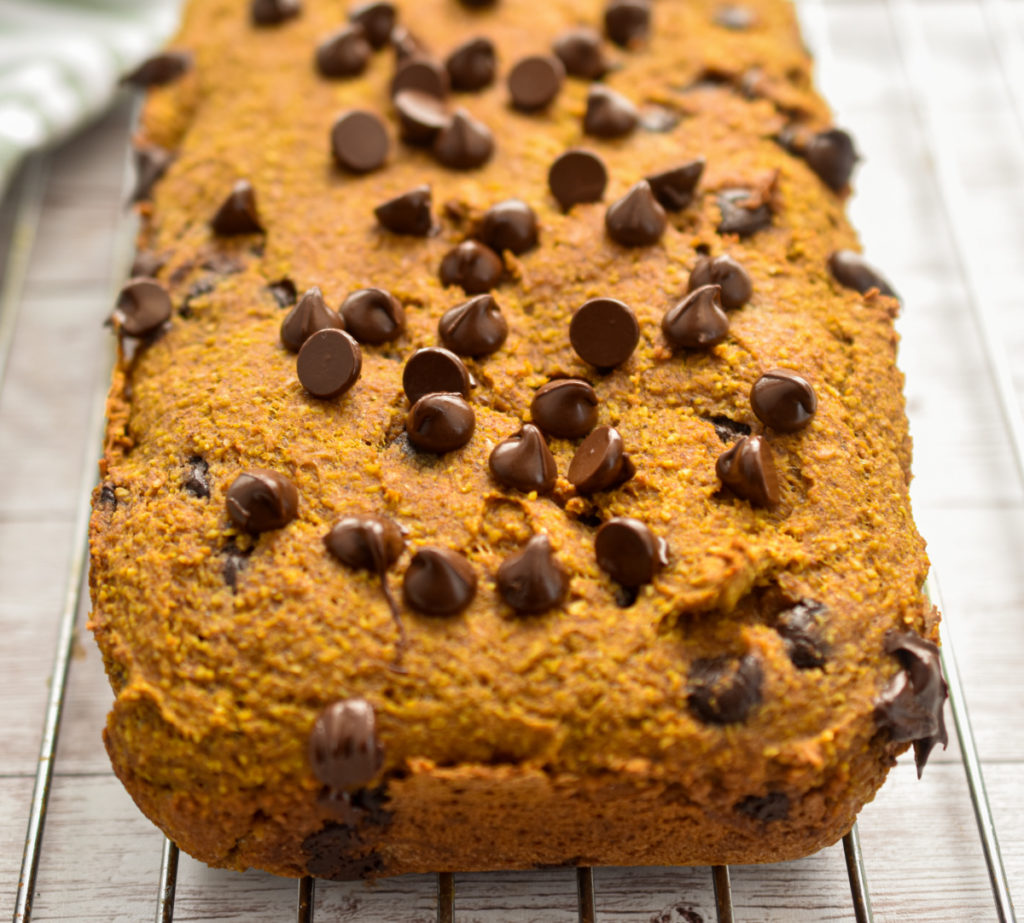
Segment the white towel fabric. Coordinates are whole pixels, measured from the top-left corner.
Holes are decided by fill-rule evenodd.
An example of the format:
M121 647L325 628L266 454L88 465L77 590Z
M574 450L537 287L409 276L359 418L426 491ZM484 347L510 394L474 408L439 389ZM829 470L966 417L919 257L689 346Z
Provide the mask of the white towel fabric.
M0 0L0 195L19 160L27 151L62 138L109 105L119 79L160 47L172 33L178 20L180 0Z

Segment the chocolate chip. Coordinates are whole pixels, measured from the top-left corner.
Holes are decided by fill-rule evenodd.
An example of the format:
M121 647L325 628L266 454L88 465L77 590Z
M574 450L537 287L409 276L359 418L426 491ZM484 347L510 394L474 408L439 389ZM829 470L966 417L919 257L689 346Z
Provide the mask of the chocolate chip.
M550 190L563 209L567 210L577 203L596 202L603 198L608 178L606 167L599 156L586 150L570 150L559 156L549 169L548 182Z
M729 487L738 496L759 507L771 507L777 505L780 499L780 490L773 458L769 445L761 435L751 435L741 439L720 455L716 463L716 473L723 484Z
M667 133L672 131L681 121L682 116L678 111L658 104L647 104L639 111L639 125L643 130L654 133Z
M316 66L320 74L329 78L343 78L361 75L365 70L372 54L372 49L361 26L354 24L336 30L324 39L317 47L315 55Z
M500 348L507 338L508 325L493 297L488 294L482 294L446 311L439 321L438 334L443 346L460 356L480 357L488 355Z
M550 540L546 534L536 534L530 538L524 548L508 557L500 566L497 575L497 588L503 600L517 612L530 614L541 613L561 604L568 595L569 583L568 574L553 555Z
M237 589L239 577L248 565L248 561L254 550L254 546L244 549L240 549L232 538L223 550L224 560L221 569L221 575L223 580L234 593Z
M405 541L401 530L395 522L387 517L371 514L345 516L336 522L324 539L327 550L345 566L358 570L365 570L380 574L397 561L404 549Z
M611 298L594 298L583 304L574 314L570 322L569 336L572 347L583 360L599 368L613 368L625 362L632 354L639 340L640 329L637 319L631 308L622 302Z
M569 75L588 80L598 80L608 72L609 65L603 50L601 38L597 31L589 27L579 26L568 30L557 37L553 45L553 50Z
M752 387L750 394L751 406L758 418L767 426L781 432L795 432L808 425L815 413L818 399L813 388L808 381L794 371L786 369L773 369L760 376Z
M703 172L705 165L705 158L699 158L675 168L652 175L646 178L655 197L663 208L672 211L679 211L685 208L692 202L696 186Z
M840 192L847 186L855 165L859 158L851 136L843 130L833 128L813 135L806 144L803 153L803 157L811 168L832 191Z
M138 250L135 255L130 270L130 276L135 277L154 277L163 267L167 261L165 256L145 250Z
M403 579L403 591L405 602L416 611L428 615L453 615L459 613L469 605L476 593L477 579L471 564L463 555L448 549L436 547L421 548L413 557Z
M688 700L689 707L703 722L716 724L730 724L744 721L762 701L761 689L763 674L760 662L754 655L748 654L740 658L724 657L694 661L690 674Z
M193 67L193 55L187 52L167 51L156 54L145 60L134 69L123 77L121 82L143 88L163 86L175 81Z
M450 87L447 71L440 63L424 56L417 56L402 62L399 66L390 84L390 94L393 98L400 92L407 90L417 91L441 100L447 97Z
M891 631L886 634L884 650L898 658L903 669L885 687L876 703L875 716L880 726L889 730L893 743L913 742L917 769L919 778L931 752L938 742L947 747L948 737L944 721L943 706L949 692L942 674L939 648L913 631L899 632Z
M655 198L650 185L645 179L637 183L621 198L608 207L605 219L606 230L612 239L623 246L645 246L654 244L660 239L667 225L667 219L665 211Z
M712 424L718 437L724 444L729 445L741 437L751 434L751 427L747 424L722 415L716 415L703 418Z
M298 354L296 368L299 381L310 394L321 399L331 399L339 396L349 390L359 378L362 361L359 345L348 332L338 329L325 329L312 334L304 343Z
M441 101L434 96L414 90L404 90L396 95L393 101L399 120L399 131L401 139L407 144L416 145L432 145L443 128L450 124L450 118Z
M190 285L178 309L178 315L183 318L190 318L195 314L191 306L203 296L210 293L215 289L216 285L215 281L208 277L204 277L197 280Z
M281 342L289 351L297 353L312 334L325 329L345 329L345 323L338 313L327 306L318 287L313 287L307 291L282 321L280 329Z
M361 25L371 46L376 49L382 48L388 42L396 22L396 11L394 5L389 2L369 2L358 5L349 12L350 21Z
M360 697L335 702L325 708L315 720L309 739L309 759L313 775L322 783L336 792L368 784L379 773L383 760L382 748L377 737L375 713L372 705Z
M639 115L633 103L623 95L607 87L596 84L591 86L588 93L583 125L584 133L601 138L618 138L626 136L635 130L639 120Z
M829 610L825 605L805 597L789 608L779 613L775 627L778 633L784 640L787 653L792 663L799 669L820 668L825 664L829 650L828 645L822 636L822 623Z
M228 489L226 499L227 511L231 519L239 528L252 533L259 533L282 528L294 520L298 512L298 492L293 482L279 473L264 469L253 469L238 476Z
M568 479L580 494L588 494L617 487L634 476L635 468L625 452L621 435L613 427L602 425L594 429L584 440L574 455L568 470Z
M441 454L463 447L472 437L475 427L475 415L471 407L459 393L428 393L415 402L406 417L406 432L409 440L416 448Z
M424 184L387 201L376 207L374 213L381 226L394 233L405 235L424 237L429 234L433 226L431 186Z
M468 398L471 388L469 372L459 357L447 349L436 347L427 347L416 351L406 364L403 371L403 389L411 404L415 404L422 397L429 394L441 392L453 392Z
M518 433L504 440L493 449L489 458L489 468L495 479L503 485L528 493L532 491L544 494L554 486L557 476L557 467L553 456L540 430L534 425L524 424Z
M668 564L668 548L664 540L653 533L647 525L637 519L626 517L616 517L603 524L598 530L595 539L595 549L598 565L614 580L626 587L638 587L651 582L658 571Z
M787 820L789 815L790 805L790 799L785 793L776 791L760 797L756 796L749 796L736 803L734 809L738 812L746 815L757 821L764 823Z
M108 509L112 511L116 510L118 506L117 496L114 488L108 484L104 484L100 490L97 503L98 507Z
M742 31L750 28L757 21L753 11L746 7L733 4L718 6L713 15L713 22L721 27L736 31Z
M175 157L172 152L156 145L147 145L134 148L133 153L135 172L135 184L130 201L134 203L147 200L151 198L153 187L163 176Z
M428 51L424 43L407 28L402 25L395 25L391 32L389 40L395 56L396 65L412 58L427 55Z
M306 859L306 871L309 875L333 881L350 881L378 877L384 868L382 857L376 852L362 845L355 827L349 824L327 821L323 828L307 836L302 842L302 849Z
M368 288L355 291L347 296L340 309L347 330L360 343L376 345L396 339L402 334L405 328L405 312L400 302L389 292L376 288Z
M538 239L537 216L529 205L518 199L510 199L493 206L485 212L481 221L479 233L479 238L496 252L501 253L506 250L519 255L535 247Z
M470 92L481 90L493 82L496 70L496 54L493 42L485 37L475 37L464 42L455 48L446 59L445 64L452 88L457 91Z
M460 285L467 294L479 294L484 293L496 287L502 275L503 265L499 256L487 246L474 240L467 240L452 249L443 257L440 267L440 280L444 286Z
M723 254L713 258L703 256L698 259L690 275L688 283L688 291L692 292L699 288L709 285L716 285L720 287L720 299L722 307L726 310L737 310L748 302L752 294L752 282L746 270L731 256Z
M252 23L257 26L276 25L280 24L299 15L301 11L301 5L300 0L252 0L250 7L250 14Z
M112 317L115 327L126 335L134 337L143 337L156 331L169 320L172 312L172 304L166 289L154 279L136 278L126 283L120 291Z
M331 129L331 146L335 161L343 168L354 173L367 173L380 167L386 160L390 145L387 131L382 121L376 114L363 110L350 110L337 117Z
M572 439L584 436L592 430L596 423L598 398L592 386L586 381L579 379L557 379L546 384L536 391L531 403L531 415L535 424L546 433L552 436Z
M891 285L879 271L865 260L861 254L850 250L841 250L832 253L828 259L828 267L835 279L842 285L864 294L873 289L877 289L881 294L893 297L898 297Z
M187 472L182 484L183 490L195 497L201 499L207 499L211 496L209 477L209 465L201 456L195 455L189 458Z
M720 303L720 287L716 285L705 285L689 294L664 314L662 321L662 332L671 349L709 349L726 339L729 329L729 320Z
M772 215L769 205L749 189L730 189L719 192L718 201L721 213L721 219L717 229L720 234L736 234L742 237L750 235L771 225Z
M464 109L457 109L449 122L438 134L433 144L433 154L441 164L452 169L467 170L481 166L489 160L493 153L494 145L493 137L488 127L474 118Z
M533 55L523 58L514 64L507 77L507 83L513 107L525 112L537 111L545 108L554 100L561 88L565 75L565 70L560 60L556 57L548 55Z
M279 280L271 283L267 287L279 307L286 308L295 304L297 299L297 289L293 281L288 278L283 278Z
M263 233L263 227L258 213L254 189L249 180L241 179L235 182L231 192L218 209L211 222L213 232L222 236L230 236L257 233Z
M646 40L650 32L651 16L651 8L648 0L611 0L605 7L604 16L605 31L611 41L624 48L634 47Z

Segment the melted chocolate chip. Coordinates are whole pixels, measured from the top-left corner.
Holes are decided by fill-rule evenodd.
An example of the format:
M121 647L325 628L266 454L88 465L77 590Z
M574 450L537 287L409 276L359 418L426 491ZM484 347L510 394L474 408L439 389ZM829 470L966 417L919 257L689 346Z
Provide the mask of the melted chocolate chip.
M704 418L713 425L717 436L724 444L728 445L733 443L742 436L751 435L751 427L747 424L722 415L716 415Z
M405 90L413 90L442 100L447 97L450 87L447 70L438 62L425 56L416 56L402 62L399 66L391 82L390 93L392 97Z
M145 60L122 78L122 82L143 88L164 86L178 79L193 67L193 57L189 52L168 51L157 54Z
M623 246L645 246L654 244L660 239L667 225L667 219L665 211L655 198L650 185L645 179L637 183L620 199L610 205L607 210L605 221L606 230L612 239Z
M840 250L831 254L828 259L828 267L835 279L842 285L864 294L876 288L881 294L893 297L898 297L890 284L878 270L866 261L861 254L850 250Z
M347 296L340 309L346 328L359 343L377 345L397 339L405 330L405 312L400 302L389 292L376 288L368 288L355 291Z
M721 219L717 229L720 234L736 234L742 237L750 235L771 225L772 215L770 207L761 198L747 189L730 189L719 192L718 201L721 213Z
M397 94L393 101L399 120L400 137L406 143L412 145L432 145L442 129L449 125L450 119L442 102L435 97L415 90L405 90Z
M756 796L749 796L736 803L734 807L736 811L763 823L787 820L789 816L790 804L790 799L785 793L776 791L760 797Z
M635 467L625 452L621 435L613 427L602 425L594 429L584 440L574 455L568 470L568 479L580 494L588 494L617 487L634 476Z
M133 155L136 179L130 201L134 203L150 199L155 185L163 176L175 157L172 152L156 145L147 145L133 149Z
M814 389L803 377L788 369L773 369L760 376L751 388L750 401L755 414L765 425L781 432L796 432L809 424L816 411L817 399Z
M664 540L657 536L641 521L627 517L616 517L603 524L598 530L595 539L595 549L598 565L614 580L626 587L635 588L651 582L658 571L668 564L668 548Z
M705 158L699 158L680 166L647 177L647 181L655 197L662 207L671 211L679 211L685 208L692 202L696 186L702 176L705 165Z
M315 57L317 69L321 75L330 78L345 78L360 75L365 71L372 54L372 49L366 38L365 30L357 23L336 30L328 36L317 46Z
M235 183L231 192L218 209L211 222L213 232L222 236L231 236L258 233L263 233L263 227L258 213L254 189L249 180L241 179Z
M250 14L252 23L257 26L277 25L299 15L301 11L301 5L300 0L252 0L250 7Z
M346 566L358 570L365 570L381 575L401 557L405 544L401 529L394 521L386 517L371 514L345 516L336 522L324 539L327 550L339 561Z
M580 379L557 379L542 386L535 394L531 403L531 415L535 424L549 436L573 439L587 435L596 426L598 397L591 384Z
M286 308L295 304L297 300L297 289L293 281L288 278L283 278L279 280L271 283L267 287L273 297L280 308Z
M552 49L569 75L587 80L598 80L608 72L609 65L603 50L601 37L596 30L585 26L580 26L568 30L557 37Z
M279 473L263 469L254 469L238 475L227 491L226 504L229 517L239 528L252 533L259 533L282 528L294 520L298 513L298 492L293 482Z
M475 429L475 414L470 406L461 395L454 393L430 393L418 399L413 405L406 417L406 432L409 440L416 448L440 454L455 450L468 443Z
M787 653L792 663L799 669L820 668L825 664L829 650L828 645L822 635L822 624L829 611L826 605L805 597L789 608L779 613L775 628L784 640Z
M583 360L599 368L612 368L622 364L631 356L639 340L640 331L637 319L631 308L622 302L611 298L594 298L583 304L574 314L570 322L569 336L572 347Z
M364 29L367 40L373 48L378 49L383 47L387 43L396 24L396 11L394 5L389 2L367 2L359 5L351 10L349 16L351 22L359 24Z
M713 21L718 26L735 31L742 31L750 28L757 21L753 11L746 7L734 4L727 4L718 7L714 12Z
M441 392L453 392L468 398L471 386L469 372L459 357L447 349L436 347L428 347L419 350L408 360L403 371L403 389L410 403L414 404L424 395Z
M705 285L692 292L665 313L662 320L662 330L665 338L672 349L709 349L726 339L729 329L729 320L722 308L720 300L720 287L716 285Z
M938 742L947 747L948 737L944 720L943 707L948 694L947 686L943 677L938 646L912 631L901 632L891 631L885 636L885 651L896 656L903 668L886 686L876 704L875 715L880 726L889 730L893 743L913 742L919 778L931 752Z
M726 310L737 310L748 302L752 294L752 282L746 270L731 256L723 254L713 258L706 256L699 258L691 272L688 283L688 291L692 292L697 289L707 285L716 285L720 287L720 299L722 307Z
M606 167L599 156L586 150L570 150L559 156L549 169L548 182L550 190L563 209L567 210L577 203L598 202L603 198L608 178Z
M136 252L130 270L131 277L154 277L159 271L166 264L167 260L163 255L144 250L140 250Z
M474 240L467 240L452 249L443 257L440 267L440 280L444 286L460 285L467 294L482 294L496 287L503 273L503 265L499 256L487 246Z
M395 234L424 237L431 232L433 226L431 186L424 184L387 201L376 207L374 213L381 226Z
M460 356L481 357L491 354L502 346L508 336L508 326L494 298L488 294L482 294L450 309L442 315L438 327L439 338L445 347Z
M224 560L221 569L221 576L225 583L234 593L237 589L240 575L247 568L249 559L255 548L240 549L232 539L225 547L223 551Z
M561 88L565 75L565 70L560 60L556 57L548 55L533 55L524 58L515 63L507 76L507 84L513 107L525 112L537 111L545 108L554 100Z
M762 700L761 690L763 674L760 662L754 655L748 654L740 658L725 657L695 661L690 674L688 702L690 708L703 722L717 724L730 724L744 721L753 709L760 705Z
M195 455L189 458L187 472L182 484L183 490L195 497L201 499L207 499L211 496L209 477L209 465L201 456Z
M332 126L330 134L332 153L337 164L348 171L359 174L370 172L383 165L388 155L390 144L387 131L384 124L375 113L364 110L349 110L338 117Z
M558 474L555 460L540 430L534 425L524 424L518 433L504 440L493 449L489 458L489 468L495 479L503 485L528 493L532 491L546 494L554 485Z
M445 548L428 547L420 550L413 557L403 579L403 593L405 601L411 608L423 614L443 616L457 614L469 605L476 593L477 579L471 564L463 555Z
M488 86L493 82L496 70L496 52L493 42L485 37L476 37L463 42L452 51L445 62L451 86L455 91L472 92L480 90Z
M360 839L354 826L328 821L322 829L307 836L302 843L302 849L306 859L306 871L309 875L333 881L354 881L378 876L384 868L382 857L374 851L360 846Z
M610 40L623 48L632 48L642 43L648 38L651 22L651 8L648 0L611 0L605 7L604 16L605 31Z
M626 136L636 129L639 119L639 115L633 103L623 95L603 85L595 84L590 88L587 98L583 127L586 134L602 138L618 138Z
M310 394L321 399L332 399L348 391L360 377L362 360L359 345L348 332L338 329L325 329L312 334L304 343L298 354L296 368L299 381Z
M438 134L433 144L433 154L441 164L451 169L468 170L481 166L489 160L493 153L494 141L490 129L485 125L475 119L464 109L457 109L449 122Z
M108 509L112 511L116 510L118 506L118 502L116 493L113 487L108 484L102 485L97 503L98 507Z
M533 535L522 550L508 557L499 568L497 575L497 588L503 600L517 612L530 614L541 613L561 604L568 595L569 576L554 556L548 536L544 534Z
M366 785L378 774L382 765L382 749L377 736L374 708L365 699L354 698L335 702L325 708L315 720L309 739L309 759L313 775L322 783L335 792Z
M716 472L720 480L738 496L759 507L771 507L777 505L780 499L780 490L773 458L769 445L761 435L751 435L741 439L723 453L716 462Z
M120 291L112 317L115 327L125 335L136 337L146 336L160 329L170 318L173 307L169 296L165 288L155 280L143 278L130 279Z
M345 323L338 313L327 306L318 287L313 287L307 291L282 321L280 335L282 343L289 351L297 353L310 336L321 330L330 329L345 330Z
M808 141L803 151L803 157L811 168L832 191L840 192L847 186L855 165L859 158L851 136L843 130L834 128L813 135Z
M485 212L481 221L479 232L480 239L499 254L507 250L519 256L537 245L538 238L537 218L533 209L520 199L509 199L493 206Z
M211 292L216 288L216 284L214 280L208 277L204 277L193 282L189 287L178 309L178 315L183 318L189 318L193 316L194 312L192 307L193 303L197 302L201 297Z

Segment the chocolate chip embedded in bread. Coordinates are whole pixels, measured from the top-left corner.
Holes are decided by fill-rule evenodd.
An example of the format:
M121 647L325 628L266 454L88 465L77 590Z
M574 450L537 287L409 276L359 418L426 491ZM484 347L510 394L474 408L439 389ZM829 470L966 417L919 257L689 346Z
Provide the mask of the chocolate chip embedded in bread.
M507 250L519 256L536 246L538 241L538 230L536 213L528 204L519 199L512 198L494 205L485 212L480 222L479 235L480 239L499 254Z
M527 423L514 435L507 438L494 447L489 458L489 469L496 480L503 485L528 493L534 491L544 494L554 486L557 476L556 462L539 428Z
M877 289L881 294L893 297L898 297L888 280L873 266L865 260L862 254L849 250L840 250L832 253L828 259L828 267L834 278L842 285L864 294L873 289Z
M822 667L826 661L829 649L822 633L824 619L829 610L825 605L809 598L804 598L778 614L775 629L784 640L788 657L798 669L809 669Z
M811 168L829 188L836 192L840 192L847 187L854 168L859 158L851 136L845 130L833 128L813 135L805 144L802 155Z
M668 562L668 549L665 541L654 534L645 523L631 517L616 517L603 524L598 530L595 539L595 551L598 565L614 580L626 587L639 587L652 581L654 577Z
M267 288L277 304L281 308L286 308L296 304L298 293L294 282L288 278L283 278L273 282L269 283Z
M318 287L314 286L307 291L282 321L280 329L281 342L289 351L297 353L309 337L318 331L326 329L345 329L345 322L339 314L327 306Z
M491 158L494 148L493 135L488 127L474 118L465 109L457 109L448 124L440 130L433 143L433 153L437 160L443 165L451 169L468 170L481 166Z
M345 327L359 343L377 345L397 339L405 330L405 312L400 302L389 292L376 288L368 288L355 291L347 296L340 309L340 313L345 323Z
M446 548L428 547L419 550L413 557L403 579L403 594L405 602L413 609L423 614L443 616L457 614L466 608L475 596L477 585L477 577L470 562L462 555Z
M648 0L611 0L606 5L604 12L605 31L610 40L624 48L634 47L644 42L649 36L651 25L651 7Z
M133 153L135 172L135 185L129 201L135 203L147 200L151 197L154 186L163 176L174 159L174 153L157 145L145 145L134 148Z
M635 467L624 450L623 440L617 430L607 425L602 425L594 429L584 440L574 455L568 470L568 479L581 494L588 494L617 487L634 476Z
M361 371L362 359L358 343L348 332L338 329L325 329L312 334L304 343L298 354L296 368L299 381L310 394L321 399L332 399L349 391L358 379Z
M583 379L555 379L538 389L531 402L531 416L535 424L546 433L552 436L573 439L587 435L596 426L598 397L593 387Z
M752 653L739 658L725 657L694 661L689 678L688 704L691 710L705 723L728 724L743 722L762 701L761 689L763 680L763 673L759 659Z
M486 245L474 240L467 240L446 253L441 262L439 273L442 284L446 286L458 285L462 287L467 294L483 294L496 287L501 277L504 267L500 257Z
M413 404L406 417L406 432L410 443L419 449L440 454L455 450L468 443L475 429L475 415L472 408L459 393L429 393L420 398Z
M383 47L388 41L395 26L397 17L395 7L391 2L367 2L354 7L349 14L350 21L359 24L364 30L368 41L373 48L378 49Z
M634 104L622 94L602 85L595 84L590 88L587 98L583 127L586 134L601 138L618 138L626 136L636 129L639 119L639 114Z
M524 548L506 558L499 568L496 581L498 590L503 600L517 612L527 614L541 613L561 604L568 595L569 576L554 556L548 536L544 534L536 534L530 538Z
M807 426L815 414L817 406L817 395L810 383L796 372L788 369L773 369L760 376L751 388L750 401L755 414L767 426L781 432L795 432Z
M393 233L404 235L424 237L430 233L433 227L432 202L432 194L430 185L424 184L385 202L375 208L374 213L381 226Z
M375 113L365 110L350 110L343 113L335 120L330 132L331 146L334 159L337 164L352 173L362 174L378 169L386 161L390 146L388 134L383 122Z
M569 336L572 347L581 359L599 368L612 368L622 364L631 356L639 340L640 330L636 315L629 306L614 298L595 298L585 302L574 314L569 325Z
M443 314L438 325L438 334L443 346L460 356L481 357L493 353L503 345L508 335L508 326L494 298L488 294L482 294L450 309Z
M667 225L667 217L664 209L654 196L650 185L645 179L637 183L621 198L609 206L606 213L605 224L608 235L620 245L632 247L652 245L660 239Z
M253 469L238 475L227 491L226 501L227 511L231 519L239 528L252 533L259 533L282 528L294 520L298 512L298 492L293 482L280 473L264 469Z
M359 24L353 24L341 28L333 32L320 42L316 49L315 60L318 72L323 76L330 78L346 78L360 75L364 72L372 55L372 48L367 40L364 29Z
M210 222L213 232L222 236L231 236L258 233L263 233L264 229L258 213L254 188L249 180L239 179L234 185L230 193L220 206Z
M736 234L741 237L748 236L771 225L772 221L772 213L769 204L763 201L762 197L747 189L730 189L719 192L718 201L721 214L718 230L719 234Z
M588 80L598 80L608 72L609 65L603 49L601 37L595 29L583 25L568 30L557 37L553 44L553 50L570 76Z
M716 285L720 287L720 299L722 308L726 310L737 310L748 302L753 292L752 282L748 273L737 261L726 253L712 258L704 255L698 259L689 277L688 288L690 292L707 285Z
M306 860L305 870L310 876L335 881L352 881L379 877L384 868L384 859L380 854L362 844L356 827L348 822L340 823L328 820L321 829L307 836L302 842L301 847Z
M134 337L146 336L160 329L170 318L173 308L170 297L165 288L155 280L146 278L135 278L126 283L120 291L112 317L115 327L123 334Z
M300 0L251 0L250 7L250 17L253 24L259 26L278 25L299 15L302 9Z
M464 42L455 48L446 59L445 64L452 89L464 92L474 92L489 86L494 80L496 69L496 54L493 42L487 37L475 37Z
M172 51L165 51L147 58L133 70L121 78L121 82L142 88L164 86L178 79L193 67L193 57L190 52Z
M601 158L592 152L584 150L570 150L556 158L549 171L548 178L549 189L565 211L578 203L598 202L603 198L608 178L607 170Z
M674 168L651 175L646 178L655 197L662 207L671 211L679 211L685 208L692 202L697 184L702 176L705 165L705 158L699 158Z
M187 472L181 486L186 492L199 499L208 499L210 496L209 465L200 455L194 455L189 458Z
M441 392L453 392L468 398L470 393L471 383L469 373L461 359L450 350L438 347L427 347L416 351L406 364L403 371L403 389L410 402L414 404L424 395Z
M400 92L407 90L417 91L441 100L445 99L449 93L450 85L447 71L440 63L426 56L418 55L402 62L398 67L390 85L390 94L393 98Z
M784 792L773 791L764 796L749 796L736 803L733 807L736 811L763 823L767 823L789 819L790 799Z
M778 504L780 497L780 490L772 453L766 440L761 435L751 435L741 439L719 456L716 465L716 472L722 483L731 489L736 495L758 507L772 507Z
M720 303L720 287L716 285L705 285L691 293L667 311L662 320L662 332L671 349L709 349L726 339L729 329L729 321Z
M313 774L319 781L333 790L340 791L366 785L379 773L383 762L383 751L377 736L375 713L369 702L359 697L335 702L325 708L317 717L309 736L309 760Z
M550 55L532 55L521 59L514 64L507 77L507 83L512 106L522 112L534 112L545 108L550 105L560 91L565 75L565 68L557 57Z
M339 519L324 538L325 547L340 562L350 568L381 574L400 557L405 546L404 536L399 526L391 518L373 514L347 515Z

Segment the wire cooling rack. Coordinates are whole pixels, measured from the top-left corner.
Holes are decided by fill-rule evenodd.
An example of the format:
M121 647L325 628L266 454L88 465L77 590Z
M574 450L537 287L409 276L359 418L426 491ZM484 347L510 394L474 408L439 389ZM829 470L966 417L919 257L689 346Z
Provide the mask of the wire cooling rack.
M987 311L973 241L955 217L963 212L964 191L954 164L941 135L924 62L927 54L916 0L875 0L875 6L884 6L898 44L902 70L913 95L912 117L928 144L937 182L937 190L954 242L968 296L966 304L981 344L1020 482L1024 485L1024 420L1014 388L1011 363ZM87 529L94 475L92 461L100 451L106 382L102 382L94 399L87 460L79 495L70 570L57 643L14 914L14 923L29 923L32 913L60 727L87 562ZM927 586L932 599L945 614L942 662L950 688L950 702L967 784L990 881L994 916L1005 923L1016 919L956 658L950 640L950 623L960 617L943 604L934 571ZM2 385L9 357L21 283L38 216L40 189L45 182L45 159L37 159L24 172L14 229L9 242L0 303L0 381ZM995 50L994 67L1010 90L1019 130L1024 134L1024 103L1018 93L1024 89L1023 56L1007 0L977 0ZM853 915L859 923L873 920L871 893L856 825L842 840ZM179 859L177 847L165 839L157 881L153 884L153 910L157 923L173 922ZM802 0L799 5L806 37L818 55L819 67L827 70L829 56L827 21L830 3L825 0ZM591 868L576 869L577 911L579 923L597 923L600 900ZM729 867L719 866L707 870L713 884L717 920L735 920ZM436 875L436 912L439 923L456 920L458 875L443 873ZM314 921L314 879L304 877L298 882L294 916L301 923ZM123 256L126 261L133 234L130 225L124 233Z

